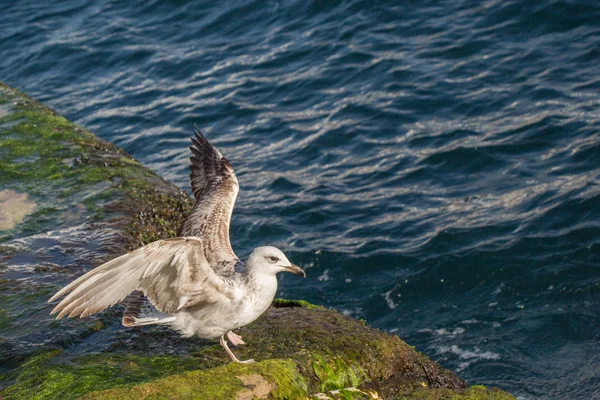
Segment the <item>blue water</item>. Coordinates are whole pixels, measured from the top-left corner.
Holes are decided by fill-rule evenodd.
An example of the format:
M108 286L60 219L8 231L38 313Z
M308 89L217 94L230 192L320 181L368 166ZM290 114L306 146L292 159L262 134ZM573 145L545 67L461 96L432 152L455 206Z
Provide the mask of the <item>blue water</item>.
M300 298L332 307L398 335L469 382L497 386L526 399L600 399L600 5L594 1L543 0L382 2L366 1L232 1L228 2L65 0L49 6L36 1L0 2L0 79L53 106L60 113L122 147L165 178L189 190L186 147L195 122L234 164L241 187L232 223L232 243L241 257L263 243L279 246L310 275L305 281L282 276L281 297Z

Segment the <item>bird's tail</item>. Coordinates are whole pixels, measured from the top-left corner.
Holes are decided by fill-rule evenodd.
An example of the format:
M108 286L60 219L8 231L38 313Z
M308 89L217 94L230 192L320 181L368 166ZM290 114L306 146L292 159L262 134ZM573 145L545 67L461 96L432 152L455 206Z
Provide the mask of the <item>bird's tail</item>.
M132 327L157 324L163 325L172 323L176 317L169 314L163 313L157 310L144 295L142 291L135 291L129 294L122 304L126 307L125 308L122 319L122 324L126 327Z

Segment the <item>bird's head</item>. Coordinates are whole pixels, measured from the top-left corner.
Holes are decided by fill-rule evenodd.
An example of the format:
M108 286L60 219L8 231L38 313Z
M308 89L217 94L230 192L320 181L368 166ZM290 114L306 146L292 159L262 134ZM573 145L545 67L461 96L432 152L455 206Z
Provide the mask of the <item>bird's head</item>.
M283 253L283 252L276 248L271 246L257 247L252 253L249 258L247 266L252 272L270 275L274 275L280 272L291 272L300 276L307 277L303 269L291 263Z

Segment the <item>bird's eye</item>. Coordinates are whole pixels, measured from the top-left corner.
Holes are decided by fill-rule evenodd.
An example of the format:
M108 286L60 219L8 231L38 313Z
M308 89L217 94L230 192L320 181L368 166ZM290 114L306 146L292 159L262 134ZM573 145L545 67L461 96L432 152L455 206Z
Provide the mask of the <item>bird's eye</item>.
M272 262L274 263L278 261L279 260L278 257L277 257L273 255L269 256L268 255L268 259Z

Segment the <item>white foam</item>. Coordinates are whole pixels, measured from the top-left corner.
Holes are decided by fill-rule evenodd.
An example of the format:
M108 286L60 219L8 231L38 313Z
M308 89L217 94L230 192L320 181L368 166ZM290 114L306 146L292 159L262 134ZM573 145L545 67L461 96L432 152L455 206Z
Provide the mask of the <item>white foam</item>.
M416 332L423 333L427 333L434 334L438 336L454 336L462 334L466 332L466 328L459 327L452 329L446 328L442 328L434 330L427 328L421 329Z
M504 283L500 283L492 293L494 295L500 294L505 286L505 284Z
M386 301L389 308L391 309L395 309L397 305L394 302L391 297L391 292L392 294L393 289L385 293L384 297Z
M323 282L324 281L328 281L330 278L329 274L328 276L329 269L326 269L323 273L322 275L317 278L318 280Z
M467 330L461 327L457 327L459 328L451 329L443 328L435 330L434 332L439 336L455 336L463 333Z
M458 371L463 370L473 363L482 360L496 360L500 359L500 354L488 351L482 351L477 347L473 350L464 350L456 345L450 346L442 346L437 350L442 354L450 353L457 355L460 360L466 360L460 363L458 367Z
M348 309L348 308L340 310L343 315L355 318L361 318L365 316L361 307L355 307L357 308Z

